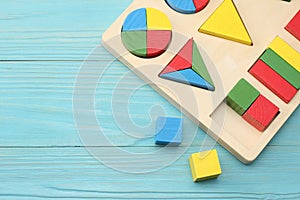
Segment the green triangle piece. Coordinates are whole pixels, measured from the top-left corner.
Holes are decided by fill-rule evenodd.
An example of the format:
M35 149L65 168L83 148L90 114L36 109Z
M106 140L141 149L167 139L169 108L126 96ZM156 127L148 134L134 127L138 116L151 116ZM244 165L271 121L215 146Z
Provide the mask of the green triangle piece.
M206 81L213 86L214 86L214 84L211 78L204 62L198 48L194 40L193 45L193 54L192 65L192 69Z

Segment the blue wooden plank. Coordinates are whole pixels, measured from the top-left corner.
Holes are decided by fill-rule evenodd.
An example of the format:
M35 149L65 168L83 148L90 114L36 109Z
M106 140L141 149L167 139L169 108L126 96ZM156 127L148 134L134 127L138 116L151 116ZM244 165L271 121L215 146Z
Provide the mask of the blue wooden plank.
M29 198L53 198L57 197L66 198L92 199L107 198L120 198L145 199L153 197L159 199L186 199L190 198L199 199L274 199L296 199L300 198L298 181L300 176L298 165L300 161L299 146L289 146L281 147L268 147L255 163L247 166L242 164L221 148L217 148L223 173L218 179L199 183L192 183L188 162L188 158L190 154L198 151L198 147L191 147L186 153L170 166L152 173L138 174L129 174L111 169L88 154L84 148L0 148L0 168L1 185L0 199L14 199L18 197ZM121 157L112 153L107 157L110 157L121 166L123 162L135 162L134 169L139 169L143 164L128 157ZM143 151L152 151L157 148L141 147ZM124 150L136 152L136 148L131 147ZM161 158L155 158L150 164L159 162Z
M72 30L80 31L94 29L104 29L109 27L113 22L133 0L126 0L120 1L116 0L106 1L90 0L83 3L81 0L73 0L72 3L58 0L46 1L31 0L29 1L17 0L15 1L2 1L0 11L0 26L4 27L5 24L5 29L0 31L8 31L12 30L17 31L32 31L37 30L45 32L46 31L55 31L59 30L68 31Z
M116 0L99 2L98 0L92 0L84 2L77 0L72 1L72 3L57 0L49 1L42 1L34 0L26 1L19 0L15 1L5 1L1 2L0 13L0 27L6 27L0 30L0 60L84 60L91 51L93 49L100 44L102 34L128 6L133 0L126 0L120 1Z

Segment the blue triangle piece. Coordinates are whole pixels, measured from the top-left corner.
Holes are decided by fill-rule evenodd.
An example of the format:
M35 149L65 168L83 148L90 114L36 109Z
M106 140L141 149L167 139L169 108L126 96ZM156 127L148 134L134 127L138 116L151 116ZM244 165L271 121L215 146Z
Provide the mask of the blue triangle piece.
M196 8L194 4L193 0L166 0L167 4L173 9L178 12L185 14L191 14L196 13Z
M136 10L129 14L125 20L124 25L123 23L122 31L142 31L147 30L147 23L146 10L145 8L141 8L141 9Z
M160 77L166 79L182 83L205 89L212 91L216 90L215 89L215 87L210 84L206 81L193 70L191 69L187 69L179 71L178 71L165 74L161 74Z

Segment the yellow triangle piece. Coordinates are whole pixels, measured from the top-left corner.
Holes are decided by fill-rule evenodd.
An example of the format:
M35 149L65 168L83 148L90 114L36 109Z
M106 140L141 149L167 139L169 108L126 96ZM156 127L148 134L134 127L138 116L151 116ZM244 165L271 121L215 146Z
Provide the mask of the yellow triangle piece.
M147 24L148 30L172 30L172 26L170 21L166 15L160 11L156 9L152 8L147 8L146 10L147 20Z
M251 46L253 43L241 18L232 0L224 0L224 1L207 20L204 24L200 27L199 32L230 40Z

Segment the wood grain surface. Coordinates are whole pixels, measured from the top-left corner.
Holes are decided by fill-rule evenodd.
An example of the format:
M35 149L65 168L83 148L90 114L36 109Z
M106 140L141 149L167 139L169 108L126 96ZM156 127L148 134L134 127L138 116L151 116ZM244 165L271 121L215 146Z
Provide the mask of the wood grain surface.
M285 125L255 162L250 165L245 165L235 159L232 155L217 144L215 147L218 151L223 172L219 179L193 184L188 164L189 154L199 151L202 143L207 137L203 131L198 130L195 139L184 154L170 165L152 173L132 174L121 172L110 168L93 157L84 146L77 132L73 114L73 91L78 71L87 56L100 43L102 34L126 7L130 4L131 0L94 0L84 1L78 0L58 1L19 0L9 1L2 0L0 8L0 152L0 199L71 199L205 199L300 199L300 112L299 107ZM140 139L124 135L114 122L111 111L112 92L116 84L125 73L130 73L124 88L143 82L121 64L115 61L104 75L95 94L96 115L102 126L107 137L112 142L112 146L100 146L88 147L105 151L112 149L111 154L104 155L121 164L131 158L115 155L113 150L116 146L130 152L149 152L157 150L152 138ZM132 120L141 125L149 123L148 109L154 104L161 105L169 115L180 117L181 113L149 87L145 85L136 92L131 100L131 107ZM104 50L98 52L97 60L93 61L96 66L102 67L112 57ZM187 135L197 127L186 119L184 131ZM85 75L92 78L97 67ZM135 169L142 167L137 159Z

